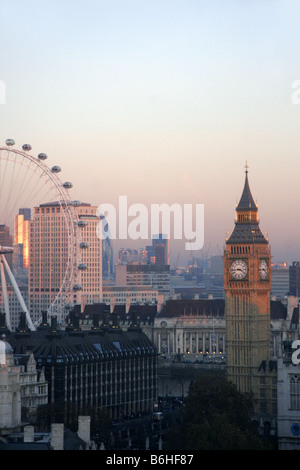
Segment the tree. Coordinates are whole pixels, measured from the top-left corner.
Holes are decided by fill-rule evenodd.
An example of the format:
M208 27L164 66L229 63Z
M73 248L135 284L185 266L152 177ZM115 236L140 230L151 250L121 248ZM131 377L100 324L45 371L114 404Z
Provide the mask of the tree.
M171 428L166 437L167 447L171 449L208 450L244 450L265 449L266 445L257 434L251 422L252 400L238 391L234 385L222 377L201 377L191 384L185 407L181 413L179 421Z

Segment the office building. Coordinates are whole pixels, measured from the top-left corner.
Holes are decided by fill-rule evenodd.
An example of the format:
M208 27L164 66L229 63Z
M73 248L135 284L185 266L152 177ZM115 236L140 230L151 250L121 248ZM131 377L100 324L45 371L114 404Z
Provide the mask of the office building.
M288 263L281 263L279 264L275 264L271 265L271 295L279 299L283 299L289 295L289 268Z
M125 304L129 310L130 305L148 303L153 303L159 306L163 303L163 294L159 294L157 290L153 290L151 286L140 286L102 286L102 299L103 303L110 305L112 311L115 305Z
M108 235L102 241L102 278L106 280L113 279L114 273L113 250L110 232L107 220L104 216L100 215L100 219L103 226L103 231Z
M19 209L19 214L14 216L14 226L13 267L14 274L17 279L20 278L25 280L28 275L29 259L29 227L31 216L31 210L25 208L23 209Z
M60 291L63 280L66 274L69 249L69 242L63 211L58 202L54 202L35 207L33 217L30 223L30 238L29 251L30 255L29 274L29 293L30 313L33 321L40 320L41 312L48 309ZM97 226L100 220L96 213L97 207L83 202L75 208L78 214L78 218L81 223L80 232L80 240L85 242L85 248L78 251L80 258L80 262L76 269L76 283L80 288L71 292L70 302L74 304L83 302L84 304L96 301L101 297L102 281L102 240L97 235Z
M126 248L120 248L118 255L118 264L120 264L137 263L139 262L139 254L138 250L134 249Z
M289 295L300 298L300 262L298 261L294 261L290 267L289 265Z
M150 264L146 265L140 264L128 264L124 265L116 265L116 286L150 286L154 291L158 291L159 294L163 294L165 299L169 298L171 294L170 271L170 265L154 265Z
M10 235L10 230L8 226L4 225L0 225L0 245L6 247L13 247L13 238L11 234ZM6 252L5 257L10 267L11 269L12 267L12 253L7 253Z
M169 240L166 235L161 234L153 235L152 241L152 245L147 245L146 247L147 255L147 259L148 263L160 265L169 265Z
M56 318L52 317L49 325L45 313L37 331L31 331L26 328L24 316L21 317L22 326L17 332L10 334L7 340L12 348L15 355L25 354L29 350L33 355L38 368L44 368L46 379L48 383L48 403L61 403L63 408L63 420L67 423L70 412L80 415L88 408L94 410L94 416L100 408L106 410L112 419L120 419L133 413L153 411L153 406L157 399L157 350L138 325L136 315L132 316L130 325L124 332L114 320L112 324L109 320L109 311L105 316L101 325L97 314L93 314L93 327L88 331L83 331L79 325L79 315L72 311L68 318L68 325L63 331L58 328Z

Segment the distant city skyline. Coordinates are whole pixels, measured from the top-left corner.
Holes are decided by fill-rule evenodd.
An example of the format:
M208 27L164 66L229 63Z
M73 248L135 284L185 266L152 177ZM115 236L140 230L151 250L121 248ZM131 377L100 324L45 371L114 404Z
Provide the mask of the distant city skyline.
M259 207L260 225L264 234L268 233L274 263L300 260L300 225L299 144L300 104L292 100L295 82L300 79L300 69L297 52L300 41L300 4L296 1L223 1L167 0L147 2L142 0L86 1L44 2L12 0L2 2L0 9L2 18L14 18L13 35L10 22L3 24L1 30L1 59L0 79L6 86L6 103L0 105L1 121L1 146L7 137L15 139L17 149L25 143L32 144L32 153L47 152L50 165L60 165L62 169L61 179L73 182L72 197L96 206L105 203L117 204L119 195L127 195L129 204L138 203L148 205L154 203L205 204L205 229L204 248L193 256L222 254L227 230L230 234L234 226L233 214L244 184L244 164L248 162L250 184L253 196ZM170 264L174 264L180 251L180 262L191 255L184 250L184 244L170 239ZM150 243L142 240L128 242L128 247L140 249ZM126 244L122 241L113 243L114 252Z

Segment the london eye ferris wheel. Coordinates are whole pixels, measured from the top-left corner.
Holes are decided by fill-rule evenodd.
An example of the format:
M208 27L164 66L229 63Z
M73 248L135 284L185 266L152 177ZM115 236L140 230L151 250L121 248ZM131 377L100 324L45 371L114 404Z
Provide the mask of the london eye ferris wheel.
M35 156L31 154L32 148L30 144L24 144L21 150L15 149L15 140L7 139L4 146L0 148L0 227L2 231L0 243L0 266L2 299L5 312L6 324L9 330L11 325L9 306L9 297L7 291L6 274L8 275L10 282L19 302L21 311L25 312L28 325L31 330L35 330L41 319L33 321L28 308L21 294L20 289L7 259L13 252L13 244L16 243L15 236L15 217L20 208L31 208L31 216L34 220L34 208L46 204L54 202L59 205L60 211L63 216L64 226L63 230L66 238L67 251L59 288L56 291L47 307L47 311L50 316L55 315L62 319L65 311L72 303L72 292L81 289L79 271L82 266L80 253L88 244L81 239L81 228L84 222L79 220L76 208L81 202L72 200L70 192L72 185L69 181L62 182L59 176L61 169L58 165L49 166L46 164L47 156L44 152ZM11 234L10 240L4 237L4 229Z

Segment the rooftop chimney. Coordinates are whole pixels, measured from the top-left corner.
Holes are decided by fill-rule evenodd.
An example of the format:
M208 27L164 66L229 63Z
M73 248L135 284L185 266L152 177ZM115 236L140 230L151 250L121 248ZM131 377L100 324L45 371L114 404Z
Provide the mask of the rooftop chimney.
M90 416L79 416L78 419L78 437L82 439L87 445L90 445Z
M51 426L51 439L50 443L53 450L64 450L64 424L62 423L52 423Z

